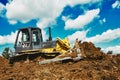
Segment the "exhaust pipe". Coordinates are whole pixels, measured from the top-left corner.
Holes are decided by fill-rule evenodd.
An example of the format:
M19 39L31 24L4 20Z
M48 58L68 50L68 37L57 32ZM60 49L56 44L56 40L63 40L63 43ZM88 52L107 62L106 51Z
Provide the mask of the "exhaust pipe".
M49 30L49 36L48 41L52 41L51 29L49 26L48 30L49 28L48 32Z

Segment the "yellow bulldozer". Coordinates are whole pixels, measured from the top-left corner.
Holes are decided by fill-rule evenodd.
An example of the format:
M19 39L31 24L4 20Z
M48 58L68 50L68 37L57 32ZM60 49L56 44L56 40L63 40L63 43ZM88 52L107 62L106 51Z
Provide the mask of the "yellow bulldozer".
M37 28L33 27L26 27L28 28L23 28L19 29L17 35L14 46L15 50L15 52L13 52L9 59L10 59L10 63L12 63L16 61L25 60L27 59L32 60L40 56L45 58L54 58L59 55L61 55L65 53L69 50L71 49L69 42L67 38L63 39L60 39L59 37L55 40L53 42L51 33L51 29L50 26L48 30L49 32L49 39L48 37L47 41L44 42L43 40L42 33L41 29L36 27ZM72 59L69 57L66 58L54 60L52 59L52 61L62 60L67 59ZM8 48L7 51L8 53ZM50 61L51 61L51 60L47 60ZM43 63L45 62L40 62Z

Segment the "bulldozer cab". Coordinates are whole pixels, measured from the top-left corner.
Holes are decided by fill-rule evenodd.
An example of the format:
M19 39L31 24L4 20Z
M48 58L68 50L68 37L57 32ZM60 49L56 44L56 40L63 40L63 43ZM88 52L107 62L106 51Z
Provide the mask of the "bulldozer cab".
M20 52L24 50L28 50L37 49L41 48L41 42L43 42L42 33L41 34L41 29L37 28L21 28L23 29L19 29L18 32L14 47L15 48L15 52L19 53Z

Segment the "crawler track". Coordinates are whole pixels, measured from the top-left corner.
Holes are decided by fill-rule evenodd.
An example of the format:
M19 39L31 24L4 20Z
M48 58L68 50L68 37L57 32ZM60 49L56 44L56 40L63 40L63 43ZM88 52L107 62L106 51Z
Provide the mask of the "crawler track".
M51 59L59 55L60 53L59 52L51 53L44 53L40 52L42 53L38 52L34 52L36 53L29 53L19 54L12 57L10 57L9 63L12 64L15 62L23 61L21 62L23 62L27 60L33 60L39 57L47 59Z

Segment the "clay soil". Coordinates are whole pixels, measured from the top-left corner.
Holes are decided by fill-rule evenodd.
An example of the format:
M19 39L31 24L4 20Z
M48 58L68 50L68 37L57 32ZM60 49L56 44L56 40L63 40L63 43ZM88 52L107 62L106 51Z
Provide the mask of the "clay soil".
M0 57L0 80L120 80L120 57L119 53L118 55L107 54L100 51L100 48L96 48L92 43L90 43L84 42L86 43L81 43L79 44L84 58L83 59L76 62L72 62L58 63L52 63L41 65L39 63L40 58L37 58L37 59L33 61L17 62L11 65L8 60L3 58L4 57Z

